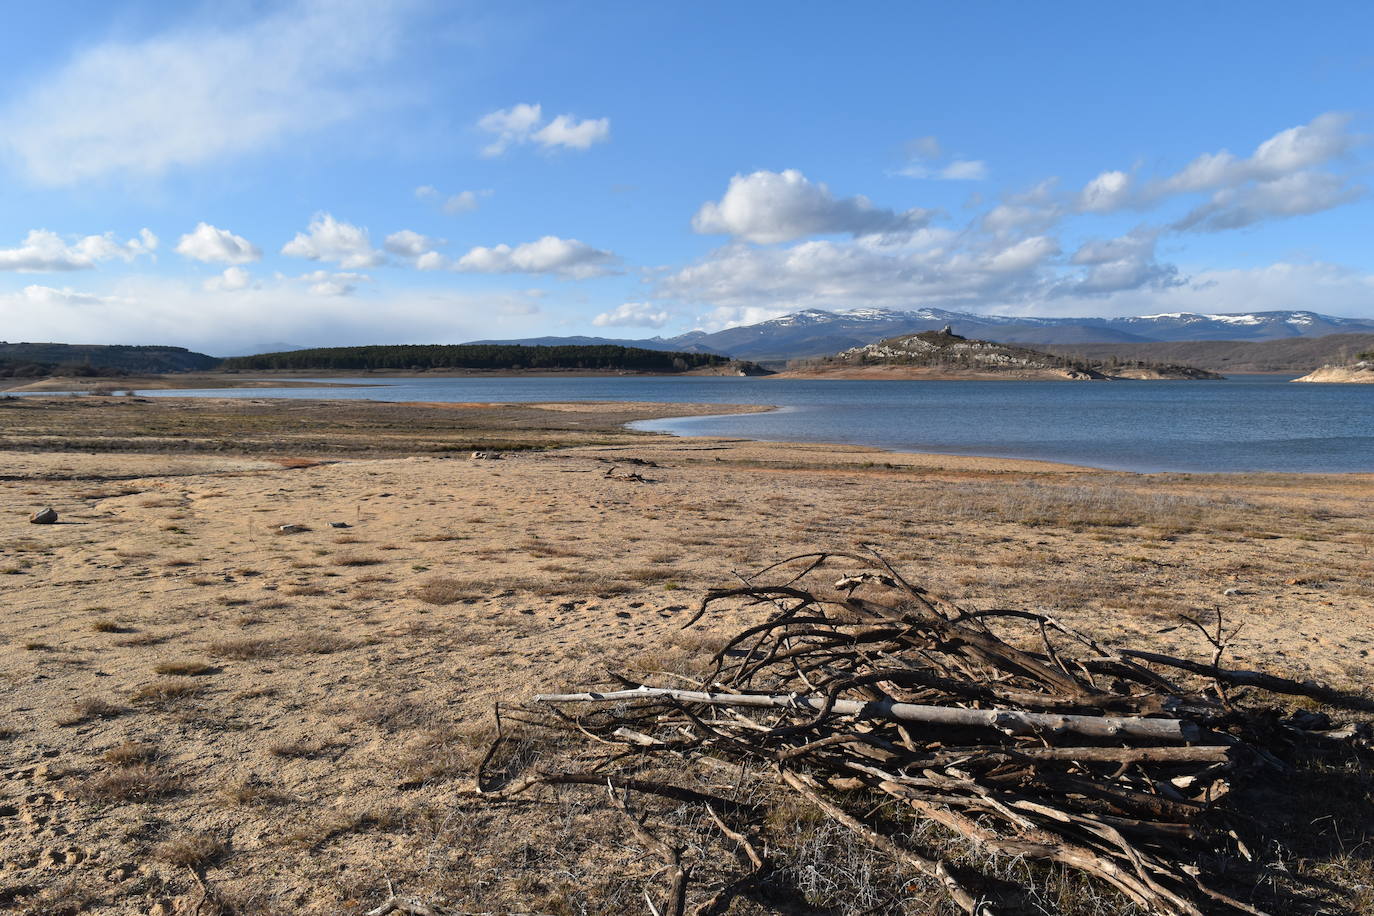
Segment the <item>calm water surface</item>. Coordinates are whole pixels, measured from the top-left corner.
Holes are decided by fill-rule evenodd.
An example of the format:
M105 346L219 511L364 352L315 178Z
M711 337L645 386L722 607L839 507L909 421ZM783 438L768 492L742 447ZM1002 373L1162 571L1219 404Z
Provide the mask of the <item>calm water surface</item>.
M1252 375L1207 382L1077 382L797 380L738 378L595 377L587 378L444 378L328 379L376 387L140 391L149 396L263 397L502 402L577 400L769 404L781 408L769 413L656 420L633 424L641 430L766 440L850 443L906 451L1041 459L1136 471L1222 472L1235 471L1374 472L1374 386L1290 384L1292 376Z

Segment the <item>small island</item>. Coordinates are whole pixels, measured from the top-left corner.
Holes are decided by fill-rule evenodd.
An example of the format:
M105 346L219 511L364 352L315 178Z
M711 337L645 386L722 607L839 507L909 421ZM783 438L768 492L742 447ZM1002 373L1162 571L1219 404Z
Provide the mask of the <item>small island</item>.
M1224 377L1208 370L1185 366L1158 363L1087 360L984 340L964 338L947 326L941 330L904 335L849 349L831 357L793 362L779 377L806 378L965 380L1216 380Z

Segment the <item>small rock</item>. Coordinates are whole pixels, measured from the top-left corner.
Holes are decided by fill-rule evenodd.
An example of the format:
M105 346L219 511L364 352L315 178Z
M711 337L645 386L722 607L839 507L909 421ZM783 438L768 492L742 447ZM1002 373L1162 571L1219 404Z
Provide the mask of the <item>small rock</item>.
M1223 595L1229 597L1241 596L1247 593L1238 588L1228 588L1224 590Z
M498 460L502 459L502 454L498 452L476 451L471 454L471 459L476 460Z
M46 507L32 514L29 518L29 522L35 524L55 524L58 520L58 515L55 510L50 507Z
M346 529L351 527L350 523L344 522L330 522L330 527L337 529Z
M302 533L310 530L307 526L292 524L287 524L279 526L279 531L284 534L289 534Z

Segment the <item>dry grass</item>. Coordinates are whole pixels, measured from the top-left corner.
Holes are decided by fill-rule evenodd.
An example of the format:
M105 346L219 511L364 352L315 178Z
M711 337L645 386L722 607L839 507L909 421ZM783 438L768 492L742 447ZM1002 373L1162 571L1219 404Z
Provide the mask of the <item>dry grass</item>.
M175 867L194 869L200 868L212 863L228 852L228 845L219 835L207 832L187 832L171 838L157 845L153 851L153 858Z
M196 696L204 690L203 684L184 678L166 678L143 686L131 692L130 697L131 701L155 705L164 705Z
M383 564L385 561L381 558L360 554L341 554L335 556L332 561L335 566L354 567L373 566Z
M116 766L74 782L72 786L72 795L85 801L108 804L120 802L145 801L170 795L180 790L184 784L180 779L147 764L133 764Z
M109 619L99 619L89 624L89 629L95 632L102 633L120 633L127 632L126 628L116 621Z
M151 763L158 755L158 751L155 745L129 739L109 749L101 756L105 762L118 766L126 766Z
M241 660L247 660L271 657L281 653L285 647L282 641L264 638L243 638L212 642L207 648L208 653L216 657Z
M416 587L411 593L414 598L427 604L443 606L465 601L473 601L485 596L491 588L489 584L450 578L435 578L427 581Z
M227 786L219 793L221 798L227 805L264 807L282 805L292 802L291 796L255 778L245 778Z
M160 663L154 666L153 671L160 675L193 676L211 673L216 669L208 663L196 660L176 660Z
M115 717L125 712L125 708L98 697L85 697L75 701L69 711L56 720L57 724L63 726L69 726L79 724L94 719L106 719Z

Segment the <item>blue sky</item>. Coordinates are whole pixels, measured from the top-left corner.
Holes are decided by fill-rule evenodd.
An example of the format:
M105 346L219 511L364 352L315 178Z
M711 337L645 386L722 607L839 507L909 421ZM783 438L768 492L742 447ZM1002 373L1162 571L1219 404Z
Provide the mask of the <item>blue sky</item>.
M1374 7L1350 2L1304 11L1290 4L924 4L457 2L30 3L9 11L0 49L0 339L177 344L222 354L274 343L445 342L554 333L638 337L752 322L802 308L925 307L1012 314L1105 315L1300 309L1374 318L1374 205L1369 194L1374 73Z

